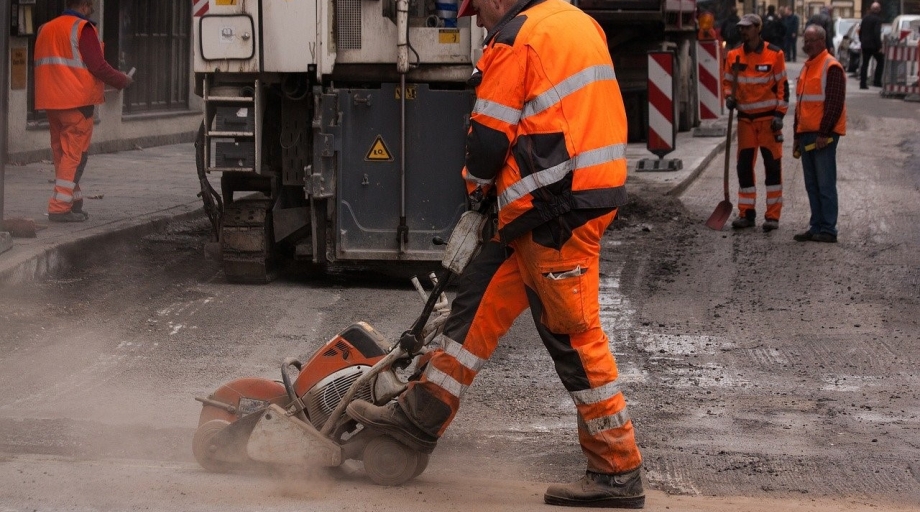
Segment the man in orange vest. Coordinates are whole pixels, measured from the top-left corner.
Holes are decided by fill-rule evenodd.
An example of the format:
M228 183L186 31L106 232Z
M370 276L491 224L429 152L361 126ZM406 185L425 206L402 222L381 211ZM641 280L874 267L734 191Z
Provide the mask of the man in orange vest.
M484 50L471 77L477 96L468 131L466 164L462 171L473 199L494 196L497 201L497 234L487 241L460 277L457 293L436 350L422 373L396 401L380 407L359 400L348 405L348 414L366 427L381 431L420 451L430 453L459 410L460 399L496 349L499 339L528 307L537 329L576 408L578 436L586 461L586 474L578 483L549 486L543 500L553 505L636 508L644 506L640 456L615 361L600 321L599 290L601 238L625 199L627 123L623 101L603 31L591 17L563 0L463 0L458 16L477 15L477 23L488 30Z
M105 61L97 29L89 17L94 12L92 0L68 0L63 14L39 27L34 52L35 108L46 111L50 132L51 146L56 175L54 192L49 202L48 212L49 220L55 222L84 222L89 216L83 209L83 201L79 183L85 167L93 130L94 106L104 102L103 83L122 90L133 82L131 77L114 69Z
M796 89L797 100L794 123L794 155L800 155L803 167L803 174L811 212L808 230L793 237L797 241L837 243L838 197L836 187L836 149L840 137L845 135L846 125L846 75L840 63L827 52L824 42L826 37L824 29L817 25L810 25L803 34L803 50L808 56L798 79Z
M764 160L766 195L765 219L762 227L765 232L777 229L782 207L782 134L783 120L788 108L789 91L783 51L777 46L765 42L760 35L762 21L757 14L745 14L737 24L744 44L729 51L726 57L722 82L727 108L738 110L738 130L737 173L739 181L738 206L738 217L731 223L734 230L755 227L756 211L756 190L754 170L758 147Z

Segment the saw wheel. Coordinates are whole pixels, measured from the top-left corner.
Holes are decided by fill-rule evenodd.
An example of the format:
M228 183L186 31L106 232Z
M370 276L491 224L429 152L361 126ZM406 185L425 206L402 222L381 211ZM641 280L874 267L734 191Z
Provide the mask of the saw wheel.
M193 454L198 463L205 469L210 472L215 472L222 473L230 471L233 468L231 463L217 459L216 455L220 448L214 441L218 433L230 425L228 421L216 419L206 422L198 427L193 438Z
M415 451L392 438L388 436L383 435L374 438L369 441L363 452L363 461L366 474L376 484L386 486L398 486L420 474L419 467L421 467L422 472L427 464L427 454L423 462L420 452Z

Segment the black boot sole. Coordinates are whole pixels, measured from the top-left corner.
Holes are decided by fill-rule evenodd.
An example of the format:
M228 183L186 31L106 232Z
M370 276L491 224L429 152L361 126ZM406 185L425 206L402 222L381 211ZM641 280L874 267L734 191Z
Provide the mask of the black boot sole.
M576 500L569 498L564 498L544 494L544 502L549 505L573 507L610 508L631 509L640 509L644 508L645 496L633 497L612 497L593 500Z

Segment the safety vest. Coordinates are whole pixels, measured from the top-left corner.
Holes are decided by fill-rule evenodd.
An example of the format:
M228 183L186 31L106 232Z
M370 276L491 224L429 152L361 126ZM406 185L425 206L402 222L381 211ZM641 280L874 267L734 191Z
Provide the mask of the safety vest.
M64 14L42 25L39 30L34 49L35 101L35 108L40 110L49 109L69 109L104 103L103 82L91 74L83 60L79 50L79 40L83 29L89 22L98 38L98 33L93 25L87 20L75 16Z
M509 241L556 217L577 209L615 208L625 203L627 123L624 105L603 31L595 21L579 9L559 0L534 0L505 24L493 28L473 76L477 98L472 115L467 144L467 159L463 174L470 187L495 185L499 209L499 231L503 240Z
M742 45L729 51L726 56L722 84L725 96L731 95L733 77L732 64L739 60L738 82L735 93L736 103L740 118L776 115L784 116L788 109L788 85L784 57L780 49L763 41L758 49L748 52Z
M797 133L818 132L823 118L828 68L835 66L843 70L842 65L825 50L820 55L806 61L801 71L796 85L797 103ZM845 102L840 117L833 129L834 134L845 135L846 125L846 107Z

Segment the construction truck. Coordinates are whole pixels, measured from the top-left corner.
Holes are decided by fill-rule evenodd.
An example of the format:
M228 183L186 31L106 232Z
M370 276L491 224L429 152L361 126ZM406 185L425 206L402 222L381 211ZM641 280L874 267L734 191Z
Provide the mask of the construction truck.
M458 20L451 0L436 3L419 0L321 0L314 2L270 0L198 0L193 24L196 91L204 102L204 118L196 145L201 194L227 279L233 282L266 282L274 277L282 261L300 261L320 267L333 262L440 261L439 240L444 240L467 207L465 186L459 177L474 96L466 81L471 76L474 53L481 51L482 31L465 18ZM210 181L219 175L219 191Z
M648 133L648 51L673 51L675 55L675 85L673 99L676 112L675 120L679 131L687 131L699 125L696 45L697 35L697 0L575 0L574 3L597 21L606 33L609 47L626 108L630 141L645 141Z
M196 91L204 100L204 118L196 146L201 195L214 232L213 252L219 252L227 280L234 282L265 282L273 278L282 262L292 261L319 268L328 264L440 260L443 240L468 206L464 183L459 179L474 93L466 84L481 48L484 31L468 18L456 18L456 0L325 0L297 3L286 0L196 0L193 24ZM695 0L578 0L573 2L595 18L605 30L626 104L630 141L644 140L647 135L647 51L670 49L677 55L678 80L675 98L680 130L698 125L695 54ZM210 181L219 175L219 191Z

